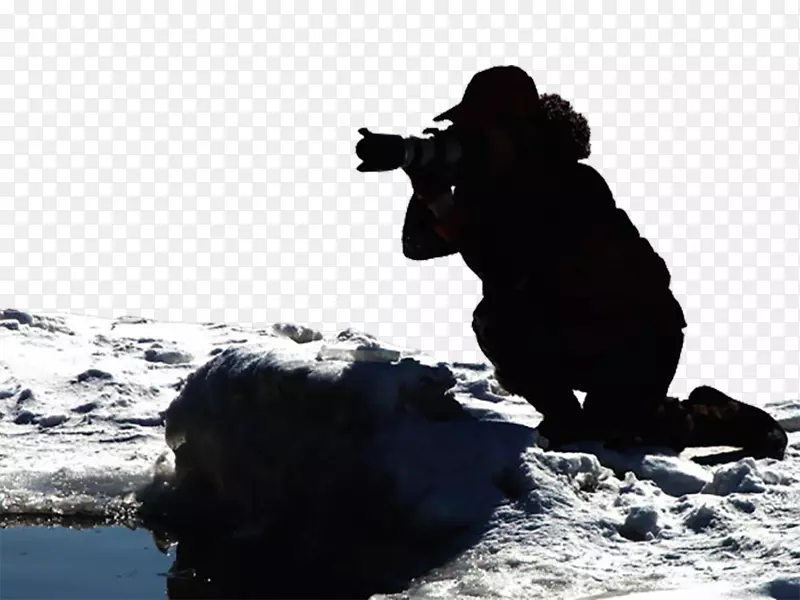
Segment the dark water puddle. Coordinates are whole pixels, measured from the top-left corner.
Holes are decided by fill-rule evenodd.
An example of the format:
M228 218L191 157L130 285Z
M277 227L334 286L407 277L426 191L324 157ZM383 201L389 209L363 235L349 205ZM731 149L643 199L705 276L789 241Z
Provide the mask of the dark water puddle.
M225 511L197 512L177 510L185 505L175 505L173 512L182 518L166 518L171 514L126 512L100 519L95 515L60 517L36 515L0 516L0 600L105 599L164 598L175 599L225 598L294 599L305 598L367 600L375 595L403 592L416 578L449 561L473 541L478 532L457 528L412 535L396 530L395 535L375 536L352 527L352 521L316 519L312 537L299 534L302 514L263 526L230 529Z
M350 565L346 568L333 556L306 562L287 550L295 544L263 540L235 541L199 535L169 541L145 527L99 523L91 518L62 519L22 517L11 520L0 516L0 599L5 600L101 600L160 598L177 599L224 598L297 599L301 598L366 599L383 590L366 574L353 577L364 565Z
M3 600L20 599L83 599L125 599L166 598L167 577L173 558L157 549L152 536L147 530L115 526L87 527L5 524L0 531L0 596Z

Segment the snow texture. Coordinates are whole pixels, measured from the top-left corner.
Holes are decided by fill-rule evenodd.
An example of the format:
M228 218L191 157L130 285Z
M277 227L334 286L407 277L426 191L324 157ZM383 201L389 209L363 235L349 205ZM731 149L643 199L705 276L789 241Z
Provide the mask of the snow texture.
M106 514L131 506L159 486L179 491L203 483L209 493L185 497L224 513L239 533L278 526L290 529L297 544L313 545L321 555L338 553L381 580L401 581L427 565L402 594L377 595L373 598L481 598L800 598L800 439L792 432L785 461L745 459L712 467L692 462L690 453L618 453L587 443L559 453L537 447L538 414L522 399L504 392L486 365L440 363L354 330L326 333L290 323L255 330L224 324L169 324L134 318L108 320L59 314L36 315L20 310L0 310L0 517L21 514ZM800 401L777 398L768 409L793 430L800 428Z

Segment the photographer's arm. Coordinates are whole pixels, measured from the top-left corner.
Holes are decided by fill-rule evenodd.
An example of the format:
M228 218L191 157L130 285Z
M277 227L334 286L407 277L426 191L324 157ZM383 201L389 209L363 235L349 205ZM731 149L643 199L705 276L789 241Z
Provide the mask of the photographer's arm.
M459 252L457 245L436 232L437 220L433 212L415 194L410 200L406 212L402 233L402 246L404 256L410 260L421 261L453 255Z
M414 188L414 194L410 200L403 229L403 249L405 257L415 260L425 260L459 253L459 239L465 228L464 207L454 204L451 183L452 175L434 169L430 170L423 168L417 170L405 168ZM513 166L515 158L514 137L499 128L480 131L464 132L461 142L473 148L472 157L466 169L487 170L497 176Z
M463 210L454 203L450 175L441 172L417 171L406 169L415 192L409 202L403 228L403 249L405 257L415 260L426 260L455 254L459 252L458 239L464 224Z

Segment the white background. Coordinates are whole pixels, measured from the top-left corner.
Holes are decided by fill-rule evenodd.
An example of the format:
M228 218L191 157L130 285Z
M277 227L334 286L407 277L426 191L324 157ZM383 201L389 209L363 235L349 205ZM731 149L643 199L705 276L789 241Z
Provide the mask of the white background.
M473 73L494 64L518 64L534 77L541 93L559 93L588 118L593 133L590 163L605 176L618 201L671 267L674 290L689 320L686 347L672 391L681 394L704 382L752 402L800 396L798 288L799 2L545 2L484 2L5 2L0 3L0 105L0 306L114 317L129 314L171 321L216 321L263 327L277 321L293 321L330 331L352 326L450 361L483 361L470 327L471 311L480 298L478 282L457 257L415 264L402 257L399 231L411 188L402 173L364 174L356 172L357 129L418 135L434 116L458 101Z

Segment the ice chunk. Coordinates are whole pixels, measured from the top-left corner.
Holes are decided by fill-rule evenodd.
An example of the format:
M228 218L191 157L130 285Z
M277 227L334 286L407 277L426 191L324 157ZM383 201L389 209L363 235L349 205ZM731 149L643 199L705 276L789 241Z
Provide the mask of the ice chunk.
M0 319L5 320L13 320L23 325L32 325L34 321L32 315L26 312L15 309L6 309L1 311L0 312Z
M640 506L632 506L629 511L623 524L620 528L620 534L624 537L633 541L648 541L653 539L659 535L661 529L659 525L660 513L655 507L647 505Z
M68 420L68 416L64 414L55 414L42 417L37 420L38 425L43 428L50 428L58 426L64 423Z
M583 443L572 445L579 450L583 448L597 456L601 464L613 470L620 478L624 478L626 472L632 472L637 478L654 482L661 490L670 495L677 496L699 492L712 478L710 471L701 465L675 455L660 453L655 449L632 449L628 451L618 451L606 448L599 443Z
M190 353L179 350L167 350L151 347L145 351L144 356L145 360L149 362L169 364L172 365L189 363L193 361L193 357Z
M709 482L703 487L702 492L707 494L726 495L736 493L761 493L766 491L766 486L755 460L751 458L745 458L736 463L719 467L713 475L713 480Z
M323 344L317 355L318 360L333 360L355 362L392 362L400 359L403 353L400 349L385 343L381 343L371 335L351 329L347 329L339 333L335 340Z
M322 333L313 329L299 325L290 323L277 323L273 325L273 332L285 336L300 344L308 343L324 339Z
M77 377L77 382L83 382L94 379L107 380L113 379L113 375L105 371L96 368L92 368L87 370L80 373Z
M402 354L399 351L378 347L362 345L326 345L321 348L318 354L319 360L336 360L358 362L390 362L398 360Z
M0 319L0 328L4 328L11 331L18 331L20 327L19 321L10 319Z

